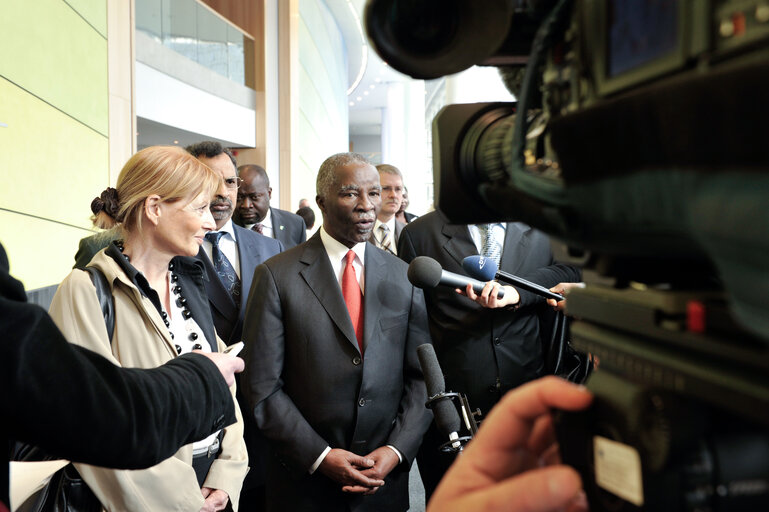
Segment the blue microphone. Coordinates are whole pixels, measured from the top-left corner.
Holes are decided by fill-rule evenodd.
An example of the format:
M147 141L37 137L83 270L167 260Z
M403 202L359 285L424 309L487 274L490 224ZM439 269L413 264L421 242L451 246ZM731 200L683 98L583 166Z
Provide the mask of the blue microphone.
M462 266L465 271L470 276L481 281L490 281L496 279L503 281L516 287L533 293L540 296L558 301L565 300L562 295L555 293L544 287L498 269L498 266L494 260L478 255L474 255L463 258Z

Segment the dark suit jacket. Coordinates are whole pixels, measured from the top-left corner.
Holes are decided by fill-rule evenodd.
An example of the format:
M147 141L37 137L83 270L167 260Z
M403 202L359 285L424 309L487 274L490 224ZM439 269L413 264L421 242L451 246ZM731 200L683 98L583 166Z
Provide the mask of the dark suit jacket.
M306 226L304 220L299 216L293 213L275 208L270 208L273 231L273 237L281 242L287 250L306 241Z
M8 502L8 441L12 438L38 445L54 455L82 462L116 468L136 469L150 466L171 456L179 447L236 421L230 391L215 366L205 358L196 354L184 355L156 369L144 370L120 368L91 351L69 344L47 313L40 307L27 303L23 285L8 274L8 264L4 249L0 245L0 328L5 335L0 347L0 366L4 381L2 408L6 420L0 421L0 441L4 447L0 465L0 501Z
M337 280L318 232L306 243L278 255L256 268L244 330L246 369L244 381L258 426L272 444L267 481L268 507L274 510L406 510L408 506L408 471L431 417L425 408L426 392L415 348L429 341L422 291L408 283L405 263L369 244L365 255L364 334L365 357L361 358L354 330ZM406 459L387 476L386 485L370 497L341 493L340 486L319 472L309 476L308 471L327 445L364 455L385 444L395 446Z
M239 256L241 285L243 298L240 309L236 309L235 304L230 295L217 276L212 263L201 246L197 258L203 262L207 276L205 286L217 334L228 346L241 340L243 318L246 308L246 299L250 290L254 271L257 266L269 258L283 251L283 245L278 241L233 224Z
M542 375L543 364L538 313L547 306L542 298L521 290L521 305L519 309L487 309L458 294L450 287L440 286L425 292L431 335L439 361L446 378L447 389L467 394L472 408L480 408L485 415L505 392ZM403 229L399 245L399 256L409 263L415 256L428 256L437 260L445 270L465 275L461 265L463 258L479 253L466 225L451 225L443 214L436 211L417 218ZM500 269L549 288L559 283L580 281L579 270L571 266L554 263L547 235L521 223L508 223Z

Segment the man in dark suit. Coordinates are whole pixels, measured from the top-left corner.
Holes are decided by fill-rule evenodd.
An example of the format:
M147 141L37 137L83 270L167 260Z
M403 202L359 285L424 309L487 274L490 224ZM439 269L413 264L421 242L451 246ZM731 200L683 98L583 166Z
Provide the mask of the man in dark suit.
M518 295L508 307L488 309L446 287L440 286L424 292L431 334L436 353L445 376L447 389L467 394L471 407L480 409L485 415L507 391L543 374L543 361L540 335L550 335L540 331L540 315L547 313L545 299L518 289ZM496 249L500 269L549 288L563 282L575 282L580 280L579 270L571 266L555 263L551 254L549 240L546 235L522 223L500 223L482 226L454 225L438 210L415 219L404 228L399 242L399 256L407 262L418 256L428 256L438 261L445 270L465 275L461 264L464 257L482 253L483 237L480 231L488 229L488 244ZM454 458L438 452L437 446L447 441L433 426L428 432L418 458L418 463L428 498Z
M228 345L239 342L241 337L247 297L250 289L255 268L265 260L281 252L284 248L280 242L234 224L231 219L234 211L239 182L235 160L230 151L217 142L203 141L185 149L222 176L223 182L211 202L210 208L216 224L216 230L208 233L197 257L204 265L208 279L204 283L217 334ZM266 448L264 438L259 434L242 392L240 381L237 394L244 420L244 436L248 452L250 470L244 482L240 502L244 510L262 510L264 498L264 460Z
M378 212L376 222L370 240L378 247L396 256L399 237L405 224L396 219L396 215L402 203L404 190L402 174L397 167L387 164L380 164L375 167L379 173L382 190L382 205Z
M236 222L248 229L252 229L264 235L281 241L286 249L293 247L306 241L306 227L303 219L297 215L290 212L270 207L270 202L272 189L265 169L257 165L241 165L238 169L242 183L237 195L237 213Z
M376 510L403 511L408 509L408 471L431 417L425 408L426 392L415 349L429 340L422 292L407 281L405 263L368 243L382 192L377 171L363 156L345 152L331 157L322 164L317 177L317 203L323 214L323 226L310 240L267 261L255 271L244 330L246 369L244 380L257 424L270 443L267 480L268 510Z

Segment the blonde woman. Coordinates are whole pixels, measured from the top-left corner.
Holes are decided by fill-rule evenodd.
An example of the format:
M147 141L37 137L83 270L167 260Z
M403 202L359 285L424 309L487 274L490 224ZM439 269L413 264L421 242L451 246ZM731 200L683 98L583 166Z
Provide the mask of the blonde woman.
M204 269L195 258L206 232L215 227L208 204L222 178L181 148L156 146L144 149L133 156L121 170L117 186L99 197L95 224L102 228L119 227L122 236L94 256L89 265L103 272L112 291L114 307L114 328L110 338L94 286L87 271L75 270L60 284L49 313L67 338L124 366L152 368L191 350L220 351L225 347L215 332L203 285ZM134 511L222 511L230 501L235 511L242 482L247 472L247 456L242 434L242 419L238 413L238 422L207 438L183 447L172 457L146 470L126 471L76 464L76 468L107 510Z

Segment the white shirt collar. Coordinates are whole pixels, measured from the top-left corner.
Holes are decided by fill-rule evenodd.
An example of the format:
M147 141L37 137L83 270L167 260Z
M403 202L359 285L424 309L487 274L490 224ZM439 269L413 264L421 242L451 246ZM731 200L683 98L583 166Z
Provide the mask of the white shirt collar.
M322 225L320 228L320 236L327 253L333 265L336 269L337 264L345 258L345 256L350 249L327 233ZM361 242L352 247L352 249L355 253L361 265L362 265L365 260L365 256L366 242Z
M231 217L227 222L222 228L217 230L212 230L215 232L217 231L227 233L234 241L238 241L237 240L234 229Z
M377 217L374 228L375 232L378 232L379 228L379 226L383 224L387 226L389 230L393 235L394 237L395 233L395 224L396 220L394 215L390 220L386 222L381 222Z
M272 227L271 216L271 209L272 208L268 207L267 212L264 218L261 222L262 225L266 227Z

